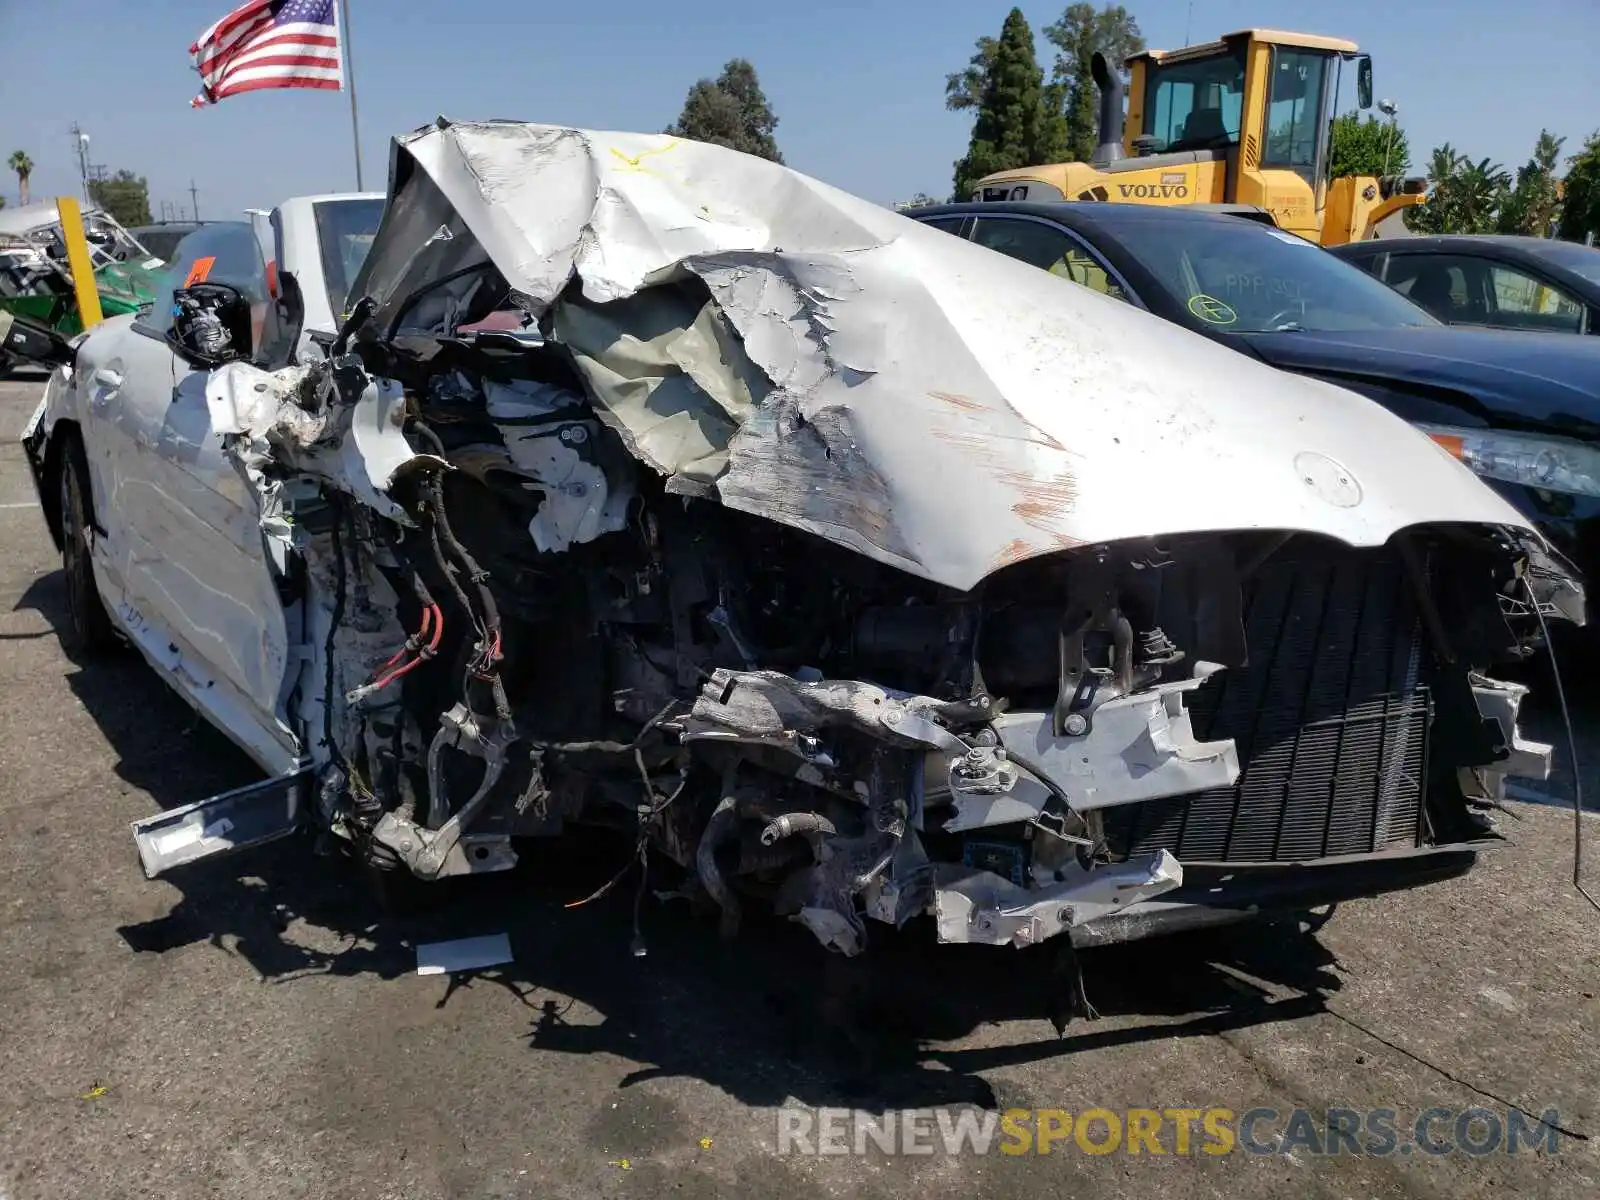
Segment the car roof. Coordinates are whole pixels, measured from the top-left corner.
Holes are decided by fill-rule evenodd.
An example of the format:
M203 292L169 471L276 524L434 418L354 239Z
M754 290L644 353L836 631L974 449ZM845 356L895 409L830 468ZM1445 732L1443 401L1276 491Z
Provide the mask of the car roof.
M1332 248L1339 252L1363 254L1434 249L1441 250L1464 251L1473 249L1510 251L1543 256L1552 245L1553 240L1525 235L1479 234L1437 234L1363 240Z
M58 224L60 220L59 210L55 201L41 201L17 208L0 209L0 232L22 235L37 229ZM101 213L99 206L92 204L80 204L80 210L83 216Z
M1097 201L1065 201L1043 202L1011 201L970 201L911 209L905 214L917 219L933 216L974 215L1004 213L1025 215L1063 221L1079 226L1112 230L1156 222L1189 221L1201 224L1222 223L1232 227L1239 223L1239 214L1253 215L1255 211L1249 206L1192 206L1173 207Z
M319 203L359 200L384 200L387 196L387 192L344 192L293 196L285 199L277 207L281 210L300 210L307 209Z

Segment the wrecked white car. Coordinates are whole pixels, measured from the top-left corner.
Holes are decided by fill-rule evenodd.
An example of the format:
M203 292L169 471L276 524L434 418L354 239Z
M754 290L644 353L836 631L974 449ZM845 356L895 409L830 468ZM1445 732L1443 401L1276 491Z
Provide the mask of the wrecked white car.
M666 863L734 929L747 906L772 905L848 956L867 948L869 924L931 916L941 942L1095 945L1281 908L1296 911L1459 874L1495 835L1483 814L1509 775L1544 776L1552 753L1516 730L1523 690L1482 673L1520 651L1547 618L1583 619L1583 592L1518 514L1430 440L1364 398L1267 368L1148 315L770 163L665 136L445 121L395 142L387 212L351 297L363 297L325 362L295 366L296 315L267 305L260 260L211 248L210 274L146 315L92 332L55 376L25 441L66 566L79 645L125 639L273 776L268 783L153 817L134 828L150 876L309 826L378 872L427 880L509 868L517 839L599 822L636 836L637 886Z

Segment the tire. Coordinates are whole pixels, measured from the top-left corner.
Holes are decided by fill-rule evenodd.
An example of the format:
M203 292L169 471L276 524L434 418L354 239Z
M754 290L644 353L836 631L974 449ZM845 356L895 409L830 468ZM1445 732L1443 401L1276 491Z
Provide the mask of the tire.
M90 543L93 509L87 464L81 440L74 434L67 434L62 450L58 475L62 539L62 560L67 592L68 619L60 634L64 648L71 657L87 659L103 656L119 647L120 641L105 609L94 579Z

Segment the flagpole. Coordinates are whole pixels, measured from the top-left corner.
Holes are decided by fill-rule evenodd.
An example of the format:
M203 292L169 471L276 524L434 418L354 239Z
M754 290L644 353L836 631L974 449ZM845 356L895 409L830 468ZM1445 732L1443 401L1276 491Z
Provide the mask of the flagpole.
M348 0L340 0L342 32L346 59L346 77L350 99L355 161L357 191L364 191L361 152L353 55L353 43L350 24Z

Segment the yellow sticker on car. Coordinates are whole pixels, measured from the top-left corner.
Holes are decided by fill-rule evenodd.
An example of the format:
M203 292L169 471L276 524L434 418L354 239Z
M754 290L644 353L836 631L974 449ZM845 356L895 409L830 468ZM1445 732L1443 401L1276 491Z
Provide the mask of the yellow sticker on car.
M1237 319L1237 314L1232 307L1220 299L1204 294L1198 294L1191 297L1188 302L1189 311L1198 318L1212 324L1226 325L1234 323Z

